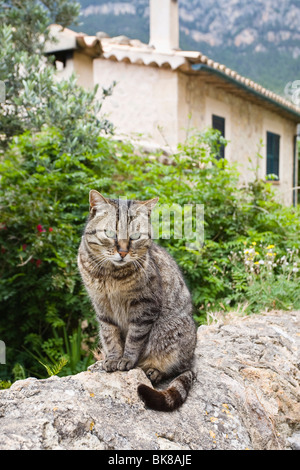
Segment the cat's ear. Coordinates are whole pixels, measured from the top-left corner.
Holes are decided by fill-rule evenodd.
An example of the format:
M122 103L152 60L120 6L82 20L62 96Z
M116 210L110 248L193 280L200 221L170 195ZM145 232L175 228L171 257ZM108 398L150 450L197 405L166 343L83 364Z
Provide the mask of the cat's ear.
M102 204L109 204L108 200L97 191L95 190L91 190L89 194L89 198L90 206L91 209Z
M137 211L142 210L148 210L148 212L151 212L157 203L159 199L158 197L145 201L136 201L137 205L138 205L137 210Z
M155 206L159 200L159 198L157 197L152 199L151 199L142 203L142 206L146 207L151 211Z

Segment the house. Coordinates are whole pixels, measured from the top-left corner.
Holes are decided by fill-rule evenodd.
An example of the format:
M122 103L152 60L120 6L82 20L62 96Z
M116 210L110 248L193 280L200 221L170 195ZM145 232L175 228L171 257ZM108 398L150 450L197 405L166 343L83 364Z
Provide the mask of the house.
M238 163L242 183L253 180L253 168L257 166L258 177L266 178L268 174L275 174L278 178L274 183L283 202L290 205L297 202L298 170L297 141L297 126L300 122L300 109L291 102L240 75L224 65L215 62L199 52L179 50L179 21L177 0L150 0L150 42L146 44L120 36L112 39L102 32L92 37L65 29L60 32L57 25L52 26L54 33L58 38L58 43L49 45L48 52L55 54L61 70L57 73L65 77L73 71L77 71L81 85L88 87L98 84L102 87L109 87L113 81L117 83L112 96L106 99L102 109L109 116L119 134L136 136L142 134L143 138L160 145L168 145L171 149L186 139L187 129L213 127L219 130L229 143L225 149L221 149L221 156ZM263 158L256 158L258 150Z

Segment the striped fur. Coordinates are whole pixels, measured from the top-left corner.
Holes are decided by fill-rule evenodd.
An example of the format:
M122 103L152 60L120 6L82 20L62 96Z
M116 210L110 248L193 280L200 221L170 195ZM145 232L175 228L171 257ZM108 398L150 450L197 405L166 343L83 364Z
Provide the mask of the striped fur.
M90 196L91 212L84 231L78 254L78 265L85 286L93 304L100 326L100 340L105 357L102 367L108 372L130 369L137 366L142 368L153 384L158 384L162 379L178 376L163 393L141 384L137 390L146 405L155 409L168 411L178 408L185 400L192 382L191 368L196 339L196 328L192 316L192 305L190 295L176 263L166 251L151 241L150 214L156 200L144 201L127 201L106 199L96 191L91 191Z
M178 408L183 404L187 397L189 391L192 385L193 375L192 371L186 371L173 380L170 385L167 389L163 391L159 391L149 387L143 383L138 386L138 393L144 402L146 406L152 409L159 411L172 411Z

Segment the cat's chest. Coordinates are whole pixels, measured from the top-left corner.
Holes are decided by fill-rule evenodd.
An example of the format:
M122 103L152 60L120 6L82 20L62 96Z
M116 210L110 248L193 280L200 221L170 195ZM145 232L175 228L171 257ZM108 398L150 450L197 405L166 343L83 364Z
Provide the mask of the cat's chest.
M109 313L112 318L116 324L120 327L122 331L127 332L130 319L130 303L127 298L116 293L109 297Z
M132 298L131 293L127 290L122 288L116 283L107 282L102 284L101 295L100 293L101 300L99 299L105 311L105 315L110 317L124 332L128 332L127 331L131 316L130 305Z

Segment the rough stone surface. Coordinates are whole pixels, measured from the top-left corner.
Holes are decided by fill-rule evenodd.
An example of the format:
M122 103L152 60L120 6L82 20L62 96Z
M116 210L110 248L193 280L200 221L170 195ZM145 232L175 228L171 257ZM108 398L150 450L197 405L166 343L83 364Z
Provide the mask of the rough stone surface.
M299 372L300 312L274 312L270 314L242 318L235 317L199 328L195 365L197 377L186 403L178 410L172 413L163 413L146 409L135 391L139 382L150 383L140 369L110 374L100 370L99 363L95 363L88 371L62 378L54 377L44 380L31 378L13 383L11 389L0 391L0 449L87 449L144 450L249 449L300 449L300 387Z

